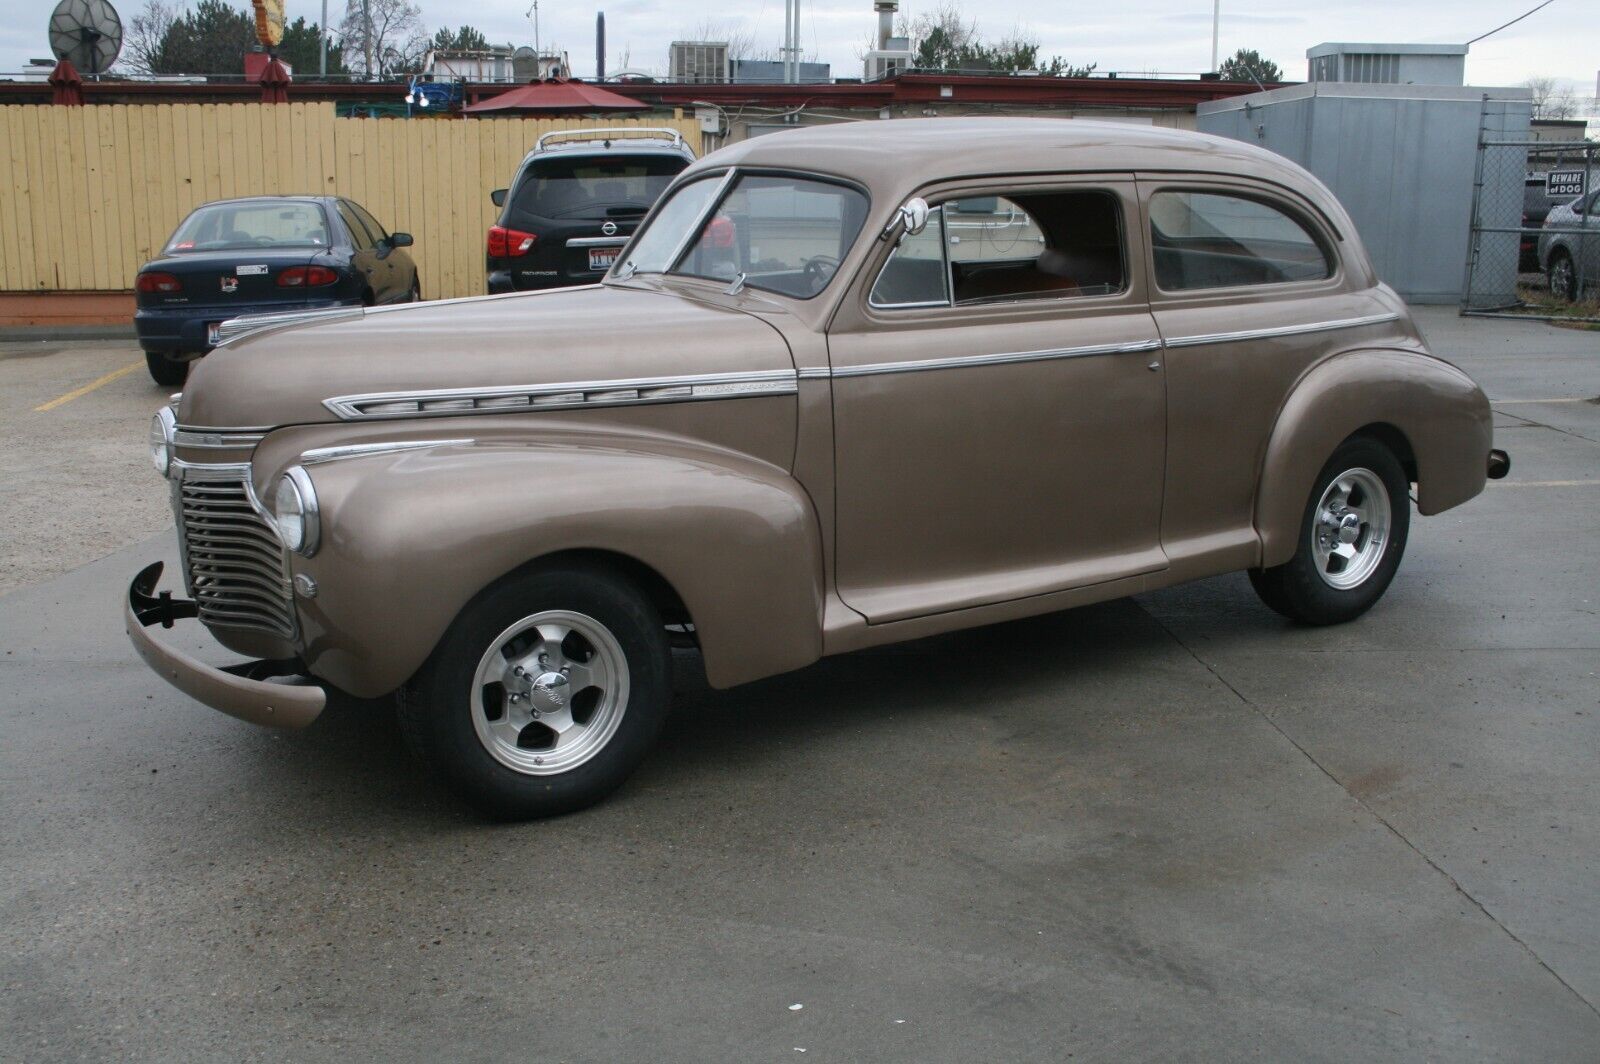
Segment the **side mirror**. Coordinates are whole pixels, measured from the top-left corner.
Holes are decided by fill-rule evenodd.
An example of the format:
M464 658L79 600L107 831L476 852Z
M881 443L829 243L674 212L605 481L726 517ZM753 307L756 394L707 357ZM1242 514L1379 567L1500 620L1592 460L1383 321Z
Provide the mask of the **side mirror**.
M913 197L904 203L886 225L883 235L887 237L898 224L902 229L904 235L916 235L926 227L930 214L930 208L927 202L919 197Z
M411 246L415 243L411 234L403 232L393 232L389 238L389 243L392 248L402 248Z
M495 206L499 207L504 205L508 191L507 187L493 190L490 194L491 201Z

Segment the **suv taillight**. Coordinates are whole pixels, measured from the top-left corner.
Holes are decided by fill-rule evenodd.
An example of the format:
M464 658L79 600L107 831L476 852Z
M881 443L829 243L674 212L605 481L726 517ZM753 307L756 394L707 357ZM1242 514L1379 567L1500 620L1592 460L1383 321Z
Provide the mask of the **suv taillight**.
M316 287L335 283L339 277L335 271L325 266L294 266L281 271L275 283L281 287Z
M537 241L537 235L496 225L488 229L487 250L489 256L498 258L523 256L531 250Z
M136 280L136 288L138 292L152 294L156 293L167 294L182 291L182 284L178 277L169 273L161 272L140 273Z

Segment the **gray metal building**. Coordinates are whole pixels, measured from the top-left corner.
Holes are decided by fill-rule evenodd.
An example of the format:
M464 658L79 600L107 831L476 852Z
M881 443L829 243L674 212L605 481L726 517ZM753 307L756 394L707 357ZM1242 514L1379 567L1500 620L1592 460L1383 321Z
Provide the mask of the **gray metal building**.
M1331 187L1352 216L1381 277L1409 301L1452 304L1460 299L1470 234L1480 134L1496 140L1527 140L1532 103L1527 89L1319 81L1198 105L1198 130L1258 144L1300 163ZM1502 171L1486 176L1478 215L1483 224L1516 227L1521 220L1524 174ZM1475 288L1503 288L1508 299L1514 295L1517 255L1513 252L1492 259L1504 263L1504 276L1476 277ZM1502 236L1515 244L1515 233Z

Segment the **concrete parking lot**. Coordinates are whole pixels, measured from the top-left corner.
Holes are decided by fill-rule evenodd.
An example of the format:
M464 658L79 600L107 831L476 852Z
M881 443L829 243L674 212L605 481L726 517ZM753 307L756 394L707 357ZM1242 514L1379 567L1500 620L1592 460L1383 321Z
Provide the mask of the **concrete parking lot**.
M1258 604L1242 574L1076 611L840 657L737 691L708 691L681 657L682 691L661 745L632 782L604 806L556 822L486 825L424 776L402 747L387 704L339 702L305 733L261 731L201 707L166 686L135 658L122 632L118 605L134 570L175 550L163 487L144 457L145 422L164 394L135 363L129 343L0 344L0 967L0 1059L529 1060L603 1061L1436 1060L1596 1061L1600 1042L1600 334L1421 310L1434 350L1468 369L1496 402L1497 440L1513 455L1512 475L1460 510L1414 522L1406 561L1385 600L1352 626L1297 630ZM192 623L178 640L205 646Z

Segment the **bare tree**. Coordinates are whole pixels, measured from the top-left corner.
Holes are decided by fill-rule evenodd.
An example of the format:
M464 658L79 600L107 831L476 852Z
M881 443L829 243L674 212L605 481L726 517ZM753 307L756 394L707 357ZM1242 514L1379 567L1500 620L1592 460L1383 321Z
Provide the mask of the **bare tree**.
M340 33L345 46L346 64L369 78L380 78L417 67L427 50L429 39L421 22L420 9L408 0L348 0L344 17L340 25Z
M1532 96L1532 116L1536 119L1566 119L1575 117L1580 109L1579 99L1570 86L1564 86L1551 76L1536 76L1528 79L1525 83Z
M140 12L132 17L129 23L121 60L133 73L147 75L155 73L156 63L169 30L179 20L180 14L177 6L164 0L148 0Z

